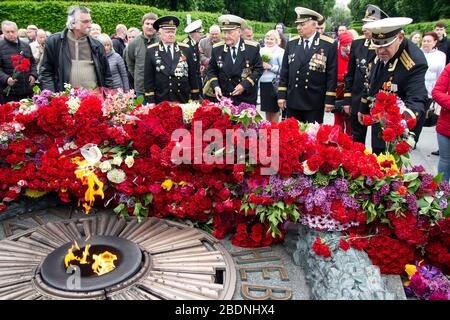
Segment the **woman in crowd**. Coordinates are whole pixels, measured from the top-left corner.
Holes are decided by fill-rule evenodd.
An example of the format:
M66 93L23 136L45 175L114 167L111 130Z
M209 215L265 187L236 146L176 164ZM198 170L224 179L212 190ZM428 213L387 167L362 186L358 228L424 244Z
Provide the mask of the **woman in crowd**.
M432 97L441 107L441 112L438 120L436 129L440 156L438 166L438 172L442 172L444 180L448 181L450 177L450 63L444 69L437 81L432 92Z
M410 36L410 40L419 47L420 47L421 37L421 33L417 31L413 31L415 32L412 32Z
M279 46L283 49L285 49L287 44L287 39L285 35L284 34L286 29L285 25L281 22L280 22L276 24L275 29L276 30L278 31L280 39L280 43Z
M101 42L105 48L106 55L108 60L113 80L113 88L115 89L122 88L125 92L129 92L129 83L127 73L124 62L121 56L113 50L112 44L112 40L110 38L107 34L101 34L96 38Z
M429 32L424 34L422 42L422 50L426 58L428 65L428 69L425 75L425 84L427 89L428 95L428 101L426 107L427 111L429 109L433 101L432 98L432 91L438 78L444 69L446 64L446 55L441 51L437 49L438 35L434 32ZM416 135L416 143L418 140L420 135L420 131L414 131ZM425 116L423 116L419 121L425 122ZM439 155L439 150L432 153L435 155ZM422 128L422 124L415 127Z
M281 40L277 30L271 30L266 33L264 41L265 43L265 47L261 49L261 55L263 58L263 62L264 72L260 79L260 87L261 111L266 112L266 120L273 122L278 123L280 114L277 102L277 88L273 85L279 78L279 74L281 69L284 51L279 45Z
M343 107L344 91L344 78L348 71L348 67L351 44L353 39L352 33L348 31L345 31L339 35L338 54L338 69L336 95L336 100L335 107L333 111L335 120L334 124L341 127L346 134L351 135L350 119L349 115L351 110Z

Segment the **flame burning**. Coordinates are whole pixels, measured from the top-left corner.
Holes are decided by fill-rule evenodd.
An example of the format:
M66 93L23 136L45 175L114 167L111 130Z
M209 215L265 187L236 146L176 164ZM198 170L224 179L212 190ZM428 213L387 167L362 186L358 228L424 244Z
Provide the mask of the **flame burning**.
M108 251L106 251L98 255L94 254L91 256L89 252L91 245L87 243L81 256L74 254L75 250L81 253L81 250L77 242L75 240L74 242L66 255L64 259L65 266L66 268L73 264L77 265L86 264L92 264L92 270L99 276L110 272L116 268L114 261L117 260L117 256ZM74 263L77 261L79 263Z

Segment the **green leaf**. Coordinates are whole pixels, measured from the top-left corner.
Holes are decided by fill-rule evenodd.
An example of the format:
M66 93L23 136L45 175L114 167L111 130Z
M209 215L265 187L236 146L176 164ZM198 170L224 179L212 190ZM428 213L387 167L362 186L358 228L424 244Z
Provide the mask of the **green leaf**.
M153 198L153 194L152 193L148 193L143 196L144 201L144 205L146 206L151 203L152 203Z
M443 173L441 171L440 173L436 175L433 179L434 182L439 185L441 182L443 177Z
M144 100L144 96L140 96L135 99L134 100L135 105L142 104Z
M417 179L419 175L419 173L417 172L411 172L409 173L408 173L404 175L404 179L402 179L406 182L410 182Z
M36 86L33 86L33 93L36 95L40 95L41 91L40 87L38 85L34 85Z
M118 214L125 208L125 204L123 203L121 203L112 210L117 214Z

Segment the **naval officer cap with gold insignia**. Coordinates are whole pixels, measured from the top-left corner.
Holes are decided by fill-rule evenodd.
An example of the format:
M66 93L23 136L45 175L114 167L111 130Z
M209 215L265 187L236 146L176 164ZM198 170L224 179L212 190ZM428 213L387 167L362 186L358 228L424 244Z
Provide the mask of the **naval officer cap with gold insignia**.
M368 23L363 26L372 32L372 43L374 47L378 48L382 47L386 47L392 44L398 37L401 32L402 32L403 26L410 24L413 20L411 18L401 17L395 17L391 18L387 18L372 22Z
M365 14L364 18L361 20L365 23L376 21L382 19L390 17L376 5L368 4L366 7Z
M163 16L156 20L153 25L154 29L158 31L159 29L174 30L179 26L180 22L178 18L174 16Z
M305 22L310 20L321 21L325 18L320 14L313 10L307 8L301 7L296 7L295 9L296 15L297 13L297 18L295 22L296 24Z
M229 30L240 29L244 24L245 26L245 20L235 15L227 14L219 17L218 20L221 30Z
M185 27L184 31L186 33L202 32L204 31L202 25L202 20L198 19L200 20L196 20Z

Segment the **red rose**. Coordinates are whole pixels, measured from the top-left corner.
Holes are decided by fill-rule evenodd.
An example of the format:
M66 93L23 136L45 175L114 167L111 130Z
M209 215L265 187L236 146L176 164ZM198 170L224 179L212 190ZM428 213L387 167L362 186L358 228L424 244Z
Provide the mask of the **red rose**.
M417 123L416 118L415 118L409 117L411 118L408 118L407 122L407 126L409 130L411 130L415 127Z
M363 115L363 123L365 126L369 126L373 124L373 120L371 115Z

